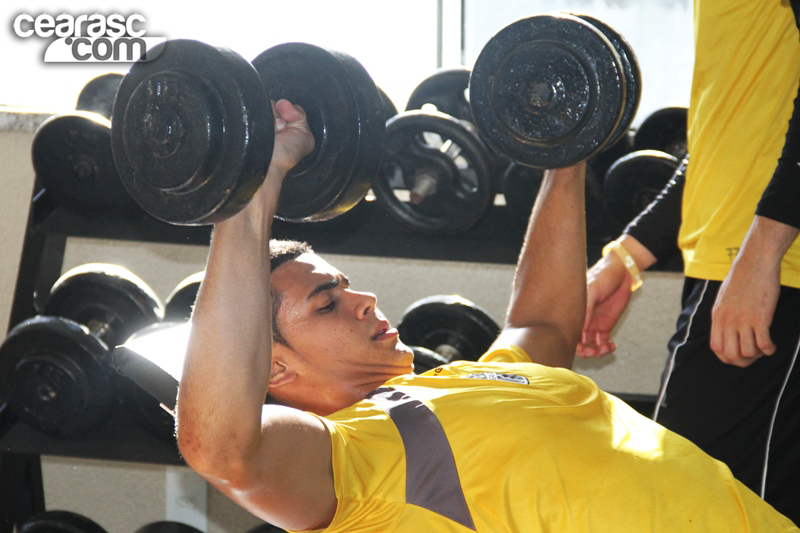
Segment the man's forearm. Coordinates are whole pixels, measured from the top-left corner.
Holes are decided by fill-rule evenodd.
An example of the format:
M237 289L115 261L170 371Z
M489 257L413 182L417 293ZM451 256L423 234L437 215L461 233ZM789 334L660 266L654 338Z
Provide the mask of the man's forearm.
M736 263L748 263L752 265L757 265L753 275L762 269L779 269L781 260L796 239L800 230L793 226L762 216L756 216L753 221L743 242L742 248L738 254L743 257L737 257Z
M507 322L508 328L531 328L538 331L529 337L536 340L529 350L536 350L537 354L529 354L536 361L569 367L579 338L585 310L585 287L586 253L584 177L585 167L582 163L572 167L547 171L534 208L517 268ZM540 355L553 359L539 360Z
M189 463L201 472L205 468L192 462L223 465L228 461L239 461L237 454L246 454L256 449L261 437L261 413L270 375L272 334L268 247L277 194L268 195L262 190L241 213L216 225L213 235L206 272L192 316L192 330L179 392L178 411L178 434L181 451ZM270 187L270 175L263 186Z

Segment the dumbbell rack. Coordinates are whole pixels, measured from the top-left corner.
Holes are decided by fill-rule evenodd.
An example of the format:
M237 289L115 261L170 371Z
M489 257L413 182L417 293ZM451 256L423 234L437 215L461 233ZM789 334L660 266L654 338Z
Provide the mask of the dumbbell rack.
M340 217L322 223L298 224L274 221L273 237L305 240L321 253L500 264L515 264L523 238L524 230L507 207L495 204L481 221L465 234L446 237L426 236L401 226L387 215L378 203L368 199ZM182 464L175 446L148 435L121 412L115 412L108 424L90 435L69 440L50 437L14 419L4 404L0 407L0 533L11 532L14 523L44 509L40 454L84 458L168 464ZM36 314L51 286L60 277L67 238L77 237L206 246L210 239L210 226L174 226L155 219L143 212L125 214L82 214L54 204L37 183L34 193L25 235L8 329ZM590 264L599 257L603 242L590 242L587 251Z

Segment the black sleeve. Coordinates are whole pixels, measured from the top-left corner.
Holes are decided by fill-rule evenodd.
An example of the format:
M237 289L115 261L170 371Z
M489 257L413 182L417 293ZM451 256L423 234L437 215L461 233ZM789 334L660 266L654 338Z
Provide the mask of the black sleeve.
M756 210L756 214L800 229L800 81L797 96L794 101L793 113L790 119L783 150L776 169L770 182L762 195ZM791 3L796 19L800 13L800 0L792 0Z
M623 232L635 238L643 245L660 261L670 258L678 251L677 243L681 220L681 211L682 197L685 181L685 173L688 160L688 155L682 162L670 180L654 201L631 222L630 222Z

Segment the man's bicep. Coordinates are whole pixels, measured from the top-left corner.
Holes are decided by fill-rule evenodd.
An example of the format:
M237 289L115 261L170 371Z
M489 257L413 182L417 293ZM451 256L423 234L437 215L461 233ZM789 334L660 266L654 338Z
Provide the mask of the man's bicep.
M533 362L549 366L571 368L574 357L575 346L568 346L567 341L556 326L542 323L524 327L514 327L506 326L492 345L489 351L516 346L523 350Z

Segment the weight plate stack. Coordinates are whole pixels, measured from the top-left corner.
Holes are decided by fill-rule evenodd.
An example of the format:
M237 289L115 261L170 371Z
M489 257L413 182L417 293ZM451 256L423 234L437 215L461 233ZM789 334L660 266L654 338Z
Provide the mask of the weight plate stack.
M282 185L277 217L291 222L303 222L328 220L349 210L364 198L380 168L385 130L385 107L378 88L362 65L354 58L346 54L304 43L286 43L268 49L253 60L253 64L273 100L285 99L304 108L315 142L315 149L290 171Z
M60 437L73 437L99 428L108 418L115 404L119 379L110 366L111 349L125 341L133 332L161 320L164 307L149 287L132 273L120 266L94 263L74 268L63 275L53 286L43 310L44 315L24 321L13 329L0 349L0 392L20 419L41 431Z
M0 394L20 420L43 432L59 437L73 437L87 433L103 425L112 411L116 397L113 376L107 364L109 349L101 340L90 334L86 327L65 318L37 316L24 321L13 328L0 348Z
M387 136L383 167L373 186L377 200L395 220L412 230L431 235L453 235L468 230L485 214L494 197L490 157L481 139L470 124L439 112L407 111L396 116L387 123Z
M605 145L603 149L608 149L617 143L629 130L637 111L641 99L642 77L634 51L628 42L624 37L605 22L590 15L581 13L572 13L576 16L590 23L608 39L618 54L624 75L625 89L625 100L622 115L615 131Z
M215 47L196 41L178 39L156 45L147 55L156 59L136 62L122 81L117 92L112 121L112 145L114 158L122 180L129 193L143 209L158 219L174 224L193 225L214 223L235 214L247 204L264 181L270 163L274 141L274 119L268 96L258 74L250 63L229 49Z
M538 168L559 168L585 160L597 153L626 126L621 126L628 102L625 71L620 55L612 42L594 25L581 18L564 13L534 16L517 21L499 31L483 48L472 71L469 88L469 100L476 126L489 145L515 162Z

